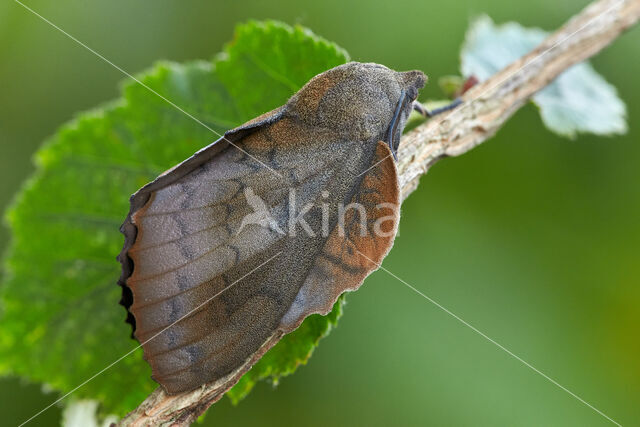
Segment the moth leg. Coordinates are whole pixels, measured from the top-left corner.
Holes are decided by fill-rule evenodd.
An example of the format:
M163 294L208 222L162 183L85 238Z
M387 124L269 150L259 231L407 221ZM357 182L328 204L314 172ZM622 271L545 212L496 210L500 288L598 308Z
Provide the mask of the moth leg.
M459 106L463 102L461 98L457 98L449 104L435 109L431 110L426 109L420 102L414 101L412 105L413 109L425 117L429 118L442 113L448 111L452 110Z

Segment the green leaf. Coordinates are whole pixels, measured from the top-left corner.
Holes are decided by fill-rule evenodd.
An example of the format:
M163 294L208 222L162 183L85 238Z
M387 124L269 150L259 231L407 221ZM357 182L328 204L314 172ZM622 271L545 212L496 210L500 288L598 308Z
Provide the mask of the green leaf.
M5 260L5 276L1 288L0 373L19 375L44 383L61 392L68 392L129 352L133 352L75 391L74 397L99 399L105 411L122 415L136 406L156 385L150 378L150 370L135 342L130 339L130 328L125 322L125 309L119 305L120 289L116 284L120 267L115 260L124 240L117 229L128 211L128 196L163 171L219 137L139 84L128 80L123 88L123 98L100 109L83 114L59 130L36 154L37 171L21 191L6 217L13 234L12 244ZM219 133L285 103L289 96L316 74L348 61L347 52L299 27L292 28L276 22L250 22L237 28L234 41L212 62L160 63L138 77L141 81ZM235 402L246 394L258 379L270 378L275 381L306 361L319 339L335 326L342 304L338 304L327 317L312 316L271 350L231 394Z
M579 132L591 133L601 135L622 134L627 131L625 103L618 97L616 89L594 70L588 62L583 62L572 67L563 73L552 83L533 97L533 101L539 108L542 119L547 128L563 136L573 137ZM461 54L461 71L464 76L474 75L481 81L488 78L501 69L532 50L549 35L545 31L535 28L527 28L512 22L497 26L488 16L482 16L473 22L467 33Z
M462 88L464 84L464 80L461 76L451 75L446 75L438 78L438 84L440 88L443 92L448 98L454 98L457 92Z

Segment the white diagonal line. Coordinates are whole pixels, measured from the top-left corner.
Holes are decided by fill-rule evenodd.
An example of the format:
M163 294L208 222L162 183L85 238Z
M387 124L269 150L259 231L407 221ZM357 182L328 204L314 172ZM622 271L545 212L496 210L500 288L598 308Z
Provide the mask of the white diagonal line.
M358 253L379 268L399 281L437 307L499 348L526 366L567 393L605 418L617 426L622 426L620 424L592 405L579 396L556 381L499 343L445 307L384 267L372 260L357 249L356 250Z
M110 65L169 104L202 126L227 142L234 147L246 154L252 159L273 172L281 178L284 177L272 168L229 140L223 135L219 133L196 117L156 91L122 68L108 59L55 24L18 0L13 0L18 4L54 28Z
M377 166L381 163L385 161L387 158L392 157L392 154L389 154L379 161L374 164L368 168L363 172L359 173L355 178L357 178L365 174Z
M624 2L626 0L619 0L604 11L588 20L587 22L573 32L556 42L551 46L540 53L512 72L508 74L503 78L470 100L465 102L459 107L453 110L449 114L445 114L442 118L437 121L435 126L430 131L425 134L425 138L430 135L433 131L437 129L448 116L458 114L463 110L472 104L487 93L493 90L517 73L530 65L544 56L559 45L565 42L590 25L597 19L606 14ZM355 177L358 177L366 173L391 156L390 154Z
M116 360L68 392L52 403L41 410L19 425L21 427L28 423L41 414L53 406L60 402L80 388L115 365L128 356L176 324L189 316L210 302L215 298L269 262L281 254L281 251L259 265L255 268L238 279L202 303L174 322L170 324Z

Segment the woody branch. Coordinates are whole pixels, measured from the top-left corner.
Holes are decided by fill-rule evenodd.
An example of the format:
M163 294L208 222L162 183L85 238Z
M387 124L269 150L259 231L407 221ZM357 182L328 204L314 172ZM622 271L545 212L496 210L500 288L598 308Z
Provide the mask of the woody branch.
M398 169L403 200L418 187L420 177L425 174L432 165L442 158L461 155L490 138L530 97L553 81L558 75L572 66L593 56L613 41L624 31L636 23L640 17L640 0L599 0L591 4L542 42L537 48L463 95L463 104L451 112L421 125L403 137L399 152ZM242 367L225 380L205 385L193 391L175 395L168 395L159 387L137 408L120 421L119 425L124 426L188 425L221 398L230 383L236 382L246 369Z

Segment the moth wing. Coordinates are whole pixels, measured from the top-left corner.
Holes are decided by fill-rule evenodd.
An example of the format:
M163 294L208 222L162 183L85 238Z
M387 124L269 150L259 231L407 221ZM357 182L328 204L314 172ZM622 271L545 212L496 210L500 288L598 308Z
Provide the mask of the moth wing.
M139 190L131 199L131 210L122 227L126 242L119 258L122 264L123 303L128 309L135 336L142 344L145 357L152 367L154 378L170 392L184 391L226 374L241 365L275 330L299 289L306 267L313 262L307 248L320 243L306 241L303 235L292 239L277 231L286 224L289 186L299 190L302 203L317 196L330 177L326 172L337 158L345 155L345 147L323 135L307 135L307 142L313 142L313 149L327 152L309 163L310 145L304 145L298 125L291 119L282 119L282 112L277 110L228 133L226 138L239 147L233 148L223 140L209 146ZM257 205L250 203L253 196L273 214L273 222L244 224L243 220L251 216ZM268 262L282 252L278 263ZM306 257L296 258L300 253L306 253Z
M393 245L399 222L399 210L401 202L400 191L396 167L391 152L386 143L378 142L372 167L364 174L364 178L346 205L343 228L338 224L331 232L292 305L282 320L279 329L287 333L297 328L307 316L314 313L325 314L330 312L338 297L344 292L357 290L369 274L377 269ZM358 205L365 207L367 213L366 222L361 223L356 210Z
M364 171L390 153L384 144L371 145L372 154L360 145L338 141L334 135L301 129L297 122L277 112L236 129L232 135L240 149L210 146L161 176L132 196L132 209L123 227L125 246L120 257L123 264L122 284L129 294L129 310L135 321L135 336L141 342L155 379L170 393L185 391L236 372L276 342L272 337L295 328L311 312L326 312L341 293L357 287L390 247L393 237L380 240L371 235L343 237L334 230L327 236L282 233L289 219L289 187L297 190L301 203L317 201L324 192L331 193L330 201L360 200L369 203L388 196L397 201L397 181L391 156L359 178L354 172ZM243 223L261 204L268 208L271 218ZM331 270L318 257L322 248L325 258L344 257L344 264ZM318 298L300 300L301 288ZM348 252L355 247L372 261L357 259L358 252ZM323 273L329 280L325 289L318 287ZM256 162L256 158L279 172L280 176ZM316 230L320 224L315 214L310 221ZM397 220L395 216L390 229L394 235ZM295 307L296 316L286 316ZM391 184L391 194L385 189Z

